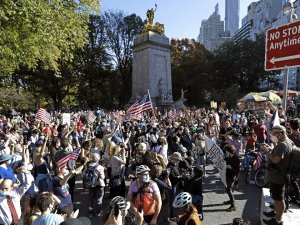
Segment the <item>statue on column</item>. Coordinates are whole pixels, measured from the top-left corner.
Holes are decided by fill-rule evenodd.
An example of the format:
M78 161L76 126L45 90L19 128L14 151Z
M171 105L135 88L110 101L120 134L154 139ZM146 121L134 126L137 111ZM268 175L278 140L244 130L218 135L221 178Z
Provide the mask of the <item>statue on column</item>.
M164 24L162 24L158 22L155 23L155 25L153 25L154 18L154 14L157 8L157 6L155 3L155 9L151 8L152 9L148 9L146 14L147 18L144 24L143 30L142 33L150 31L152 31L162 35L164 34Z
M147 15L146 13L147 17L146 26L153 26L154 14L157 8L157 4L155 4L155 8L153 11L153 8L147 10Z
M186 99L184 97L184 93L188 92L186 91L188 90L183 91L185 90L181 89L181 99Z

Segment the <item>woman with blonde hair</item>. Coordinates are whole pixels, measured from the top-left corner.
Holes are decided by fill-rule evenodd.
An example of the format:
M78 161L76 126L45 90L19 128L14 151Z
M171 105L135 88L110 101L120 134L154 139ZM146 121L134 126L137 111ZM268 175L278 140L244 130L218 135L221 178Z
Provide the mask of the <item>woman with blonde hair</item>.
M95 138L92 143L92 146L91 153L99 153L97 154L103 155L103 149L104 145L102 139L99 138Z
M110 160L113 155L113 149L116 145L113 141L109 141L107 145L106 146L104 155L105 155L109 157Z
M112 198L116 196L121 196L125 197L125 175L126 153L125 149L123 145L119 145L121 146L114 146L112 149L112 155L110 161L108 165L111 169L110 178L110 198Z

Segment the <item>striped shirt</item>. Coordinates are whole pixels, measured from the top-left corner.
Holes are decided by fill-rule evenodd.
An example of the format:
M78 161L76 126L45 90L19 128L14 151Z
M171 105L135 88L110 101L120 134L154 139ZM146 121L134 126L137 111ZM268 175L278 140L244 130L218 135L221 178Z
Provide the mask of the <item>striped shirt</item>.
M33 225L58 225L64 221L63 217L61 215L57 214L49 213L51 214L39 216L32 224Z

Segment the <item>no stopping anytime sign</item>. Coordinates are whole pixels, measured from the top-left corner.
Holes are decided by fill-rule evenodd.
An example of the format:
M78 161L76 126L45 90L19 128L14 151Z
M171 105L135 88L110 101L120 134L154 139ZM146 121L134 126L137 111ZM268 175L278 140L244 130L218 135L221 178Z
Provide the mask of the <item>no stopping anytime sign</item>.
M300 66L300 20L295 22L291 23L281 26L267 30L266 35L266 40L265 61L265 70L275 70L282 69L290 67L295 67Z

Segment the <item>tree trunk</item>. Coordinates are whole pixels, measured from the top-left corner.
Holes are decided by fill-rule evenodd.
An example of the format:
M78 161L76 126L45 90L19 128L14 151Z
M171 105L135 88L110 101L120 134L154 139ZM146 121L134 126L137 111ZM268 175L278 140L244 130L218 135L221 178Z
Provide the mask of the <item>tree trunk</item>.
M54 110L57 111L58 111L58 102L56 96L57 95L52 95L51 97L53 101L54 106Z

